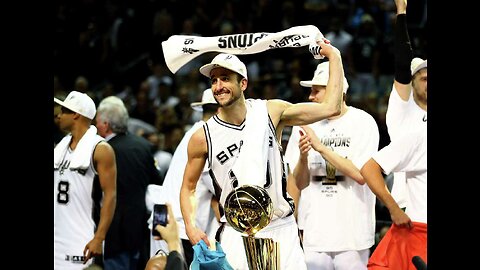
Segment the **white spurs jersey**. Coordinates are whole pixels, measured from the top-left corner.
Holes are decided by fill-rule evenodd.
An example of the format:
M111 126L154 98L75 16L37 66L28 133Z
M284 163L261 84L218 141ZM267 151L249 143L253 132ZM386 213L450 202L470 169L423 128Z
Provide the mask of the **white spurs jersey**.
M240 146L244 142L241 140L245 125L245 121L239 125L234 125L223 121L216 115L208 120L204 126L208 149L208 156L207 160L215 191L215 195L219 200L221 206L220 213L222 216L222 221L225 221L223 208L226 197L238 184L236 178L231 170L238 153ZM276 139L274 126L269 116L268 118L268 130L269 142L267 170L263 187L267 190L272 200L274 212L273 220L293 214L293 199L287 194L286 187L286 169L281 152L281 147ZM257 168L243 168L246 170L254 170Z
M66 153L61 164L58 169L54 169L54 269L71 270L82 269L93 262L90 259L85 266L83 263L84 258L83 251L87 243L94 237L95 225L93 218L94 201L92 197L94 177L97 174L91 162L87 170L71 170L69 167L73 151L69 148Z

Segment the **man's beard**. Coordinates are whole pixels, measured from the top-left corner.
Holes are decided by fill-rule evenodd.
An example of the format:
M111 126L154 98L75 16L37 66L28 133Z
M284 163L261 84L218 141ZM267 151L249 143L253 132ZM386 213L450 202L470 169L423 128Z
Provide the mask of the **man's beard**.
M222 104L215 98L217 101L217 103L219 103L221 107L228 107L235 103L240 97L240 95L234 95L233 92L231 92L232 94L231 98L224 103Z

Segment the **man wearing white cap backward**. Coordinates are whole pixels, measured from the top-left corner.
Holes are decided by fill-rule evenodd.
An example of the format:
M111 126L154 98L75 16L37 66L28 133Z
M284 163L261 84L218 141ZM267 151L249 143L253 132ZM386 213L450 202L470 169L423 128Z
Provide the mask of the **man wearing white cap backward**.
M116 204L116 164L114 150L101 136L97 135L97 129L91 123L96 113L95 102L86 94L75 91L71 91L63 102L55 97L53 101L61 105L61 111L58 115L60 128L68 133L56 146L54 150L54 269L71 270L79 270L93 263L90 259L103 253L103 242L112 220ZM100 206L99 202L95 202L92 196L96 192L103 193L101 200L101 209L99 213L94 213L95 207ZM100 191L95 191L94 177L98 175ZM94 214L99 214L99 220L94 220Z
M327 39L316 42L321 48L320 53L329 59L330 71L330 79L327 85L325 98L323 103L309 102L294 104L279 99L267 100L245 98L244 93L248 85L248 76L246 66L237 56L223 53L219 54L210 63L200 67L200 73L210 79L213 96L220 105L219 112L207 121L204 126L193 134L188 145L188 160L186 165L180 197L182 214L185 222L186 233L192 244L197 244L201 239L211 246L208 236L194 224L195 188L206 163L215 188L215 195L219 200L222 225L217 234L216 240L220 242L227 259L233 269L249 270L241 233L228 224L224 215L224 207L227 195L235 188L244 185L256 185L265 188L272 201L273 207L273 218L269 224L255 234L255 238L270 238L279 243L280 255L280 269L306 270L306 266L298 235L298 229L293 214L294 209L293 200L286 191L286 167L283 161L280 141L284 126L309 124L339 114L341 106L343 83L343 69L341 55L337 48L333 47Z
M374 118L365 111L351 106L347 106L345 100L348 84L344 76L343 91L343 100L340 114L302 127L293 127L285 154L285 159L291 169L288 180L290 194L298 194L299 205L297 215L298 226L303 233L303 246L308 269L323 270L366 269L369 256L369 248L374 245L375 227L375 197L360 174L360 170L366 161L378 150L379 140L379 130ZM312 80L299 82L302 86L312 88L308 100L319 103L323 102L329 77L329 62L323 62L317 66Z
M402 77L396 76L390 96L387 110L386 121L390 138L392 140L400 134L404 132L407 127L412 128L412 124L416 127L427 124L427 61L417 57L411 60L410 69L408 69L408 76L405 69L404 71L406 79L402 80ZM400 71L395 74L399 75Z
M380 201L384 203L390 214L392 225L379 243L369 260L368 269L426 269L427 255L427 92L427 61L420 58L412 58L412 51L408 34L406 20L407 0L395 0L397 10L395 28L395 78L388 105L386 119L391 143L376 153L372 157L364 166L361 171L368 185ZM382 174L394 173L394 181L391 194L387 189Z
M205 122L213 115L217 113L219 105L213 97L212 90L208 87L203 93L201 101L191 103L192 110L202 112L202 120L198 121L187 131L174 152L172 160L164 180L163 186L165 193L168 197L167 201L171 203L173 212L176 218L183 249L184 257L189 267L193 257L193 248L185 232L185 226L181 211L179 198L185 166L188 158L187 151L188 143L193 133L202 127ZM213 209L218 210L216 206L212 208L211 206L218 205L218 199L213 197L214 191L212 180L208 172L208 167L206 166L202 173L196 187L196 198L197 202L195 223L197 227L208 233L210 238L213 238L217 228L219 226L216 215Z
M395 29L395 78L389 100L386 115L386 122L391 142L406 132L419 128L427 124L427 61L417 57L412 59L412 50L407 30L406 17L406 7L407 5L405 0L396 0L397 8L397 15ZM407 195L405 179L405 174L401 172L394 173L394 180L391 193L401 208L406 208Z
M420 58L415 58L411 60L411 73L409 73L410 83L404 80L402 84L400 77L396 77L391 91L386 114L386 122L390 139L392 141L399 137L406 132L419 128L427 124L427 61ZM407 200L406 181L404 172L395 172L393 175L392 195L401 208L405 208Z

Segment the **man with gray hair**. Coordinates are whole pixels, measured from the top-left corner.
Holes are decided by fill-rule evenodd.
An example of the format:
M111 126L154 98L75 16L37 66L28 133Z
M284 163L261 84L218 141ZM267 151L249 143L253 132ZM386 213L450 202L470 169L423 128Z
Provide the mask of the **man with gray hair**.
M151 145L145 138L128 133L128 112L122 100L114 96L109 96L102 100L97 109L96 125L99 135L105 138L114 150L117 164L117 205L111 226L106 236L104 250L104 269L129 270L144 269L150 253L145 251L146 242L149 237L149 231L147 225L148 215L145 200L146 189L149 184L161 184L161 178L155 166Z

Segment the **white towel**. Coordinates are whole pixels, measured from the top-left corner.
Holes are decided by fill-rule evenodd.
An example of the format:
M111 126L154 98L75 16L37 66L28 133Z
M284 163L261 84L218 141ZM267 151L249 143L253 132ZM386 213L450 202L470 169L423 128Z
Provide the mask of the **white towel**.
M243 136L243 142L232 169L238 181L239 186L246 185L255 185L263 187L265 181L269 142L268 133L268 112L266 104L266 100L254 99L246 99L247 111Z
M86 169L89 167L92 156L93 151L95 147L100 141L105 141L102 137L97 135L97 130L95 126L91 125L87 131L82 137L78 143L76 148L72 156L70 164L69 169ZM59 168L60 164L62 161L69 146L72 137L71 133L63 138L56 146L54 150L54 168Z
M309 25L297 26L275 33L269 33L263 32L226 35L222 36L207 37L184 35L174 35L169 37L168 40L162 42L163 53L166 64L172 73L176 73L181 67L193 59L204 53L214 51L233 54L237 55L242 54L252 54L271 49L291 47L300 47L309 45L309 50L316 60L324 57L319 53L320 47L315 43L323 38L323 35L316 26Z

